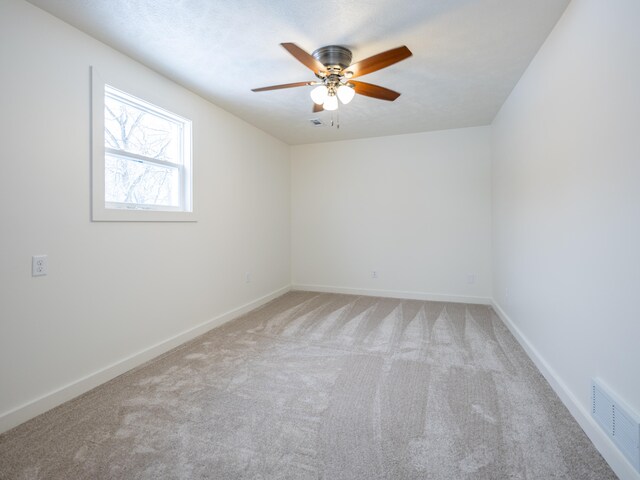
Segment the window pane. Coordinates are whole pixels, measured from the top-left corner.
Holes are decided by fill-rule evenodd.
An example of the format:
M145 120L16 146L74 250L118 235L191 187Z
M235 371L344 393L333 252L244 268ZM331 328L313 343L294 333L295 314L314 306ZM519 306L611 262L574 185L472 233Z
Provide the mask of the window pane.
M116 149L174 163L180 163L180 125L170 120L130 105L116 98L105 95L105 147Z
M179 207L180 177L178 168L154 165L110 155L105 155L105 202L131 203L129 204L168 206Z

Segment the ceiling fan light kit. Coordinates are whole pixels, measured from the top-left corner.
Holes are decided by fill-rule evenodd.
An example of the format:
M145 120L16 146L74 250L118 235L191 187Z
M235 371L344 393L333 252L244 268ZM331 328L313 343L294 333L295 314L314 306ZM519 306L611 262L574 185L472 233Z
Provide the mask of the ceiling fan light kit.
M324 85L320 85L311 90L310 95L314 103L318 105L322 105L325 101L328 95L328 88Z
M335 94L331 95L328 95L324 102L323 107L324 109L329 111L333 111L338 109L338 99Z
M316 75L318 81L292 83L252 89L256 92L304 86L316 86L309 94L314 103L313 112L325 110L333 111L338 109L338 98L345 105L352 101L356 93L370 97L390 101L394 101L400 94L384 87L358 81L352 79L387 67L411 56L411 51L405 46L400 47L380 53L352 65L352 52L343 46L333 45L322 47L309 54L293 43L281 43L287 51Z
M338 87L337 91L337 95L340 100L343 104L348 104L354 98L355 94L355 88L352 84L346 83L347 84L342 84Z

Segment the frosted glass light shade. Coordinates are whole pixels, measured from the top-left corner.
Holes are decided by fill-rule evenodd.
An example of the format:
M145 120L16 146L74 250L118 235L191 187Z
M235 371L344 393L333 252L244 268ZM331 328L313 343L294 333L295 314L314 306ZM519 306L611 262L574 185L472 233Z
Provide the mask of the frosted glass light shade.
M322 105L325 101L328 95L328 90L325 85L321 85L311 90L310 94L311 98L315 104Z
M341 85L337 91L337 95L340 100L343 104L348 104L354 97L355 93L355 89L348 85Z
M338 107L338 99L335 95L331 95L326 98L323 106L325 110L330 110L328 111L336 110Z

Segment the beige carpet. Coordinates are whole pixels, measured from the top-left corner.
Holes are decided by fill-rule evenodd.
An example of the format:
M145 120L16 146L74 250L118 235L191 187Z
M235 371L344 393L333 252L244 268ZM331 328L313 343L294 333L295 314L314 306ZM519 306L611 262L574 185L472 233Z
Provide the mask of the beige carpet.
M291 292L252 312L90 392L0 436L0 479L323 479L330 480L421 479L609 479L615 476L490 307L302 292Z

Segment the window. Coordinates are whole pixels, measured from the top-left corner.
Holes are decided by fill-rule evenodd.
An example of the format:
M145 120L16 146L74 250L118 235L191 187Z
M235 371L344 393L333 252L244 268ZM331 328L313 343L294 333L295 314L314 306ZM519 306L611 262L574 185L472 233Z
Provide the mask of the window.
M192 216L191 131L191 121L104 83L93 69L93 220L174 221L194 220Z

